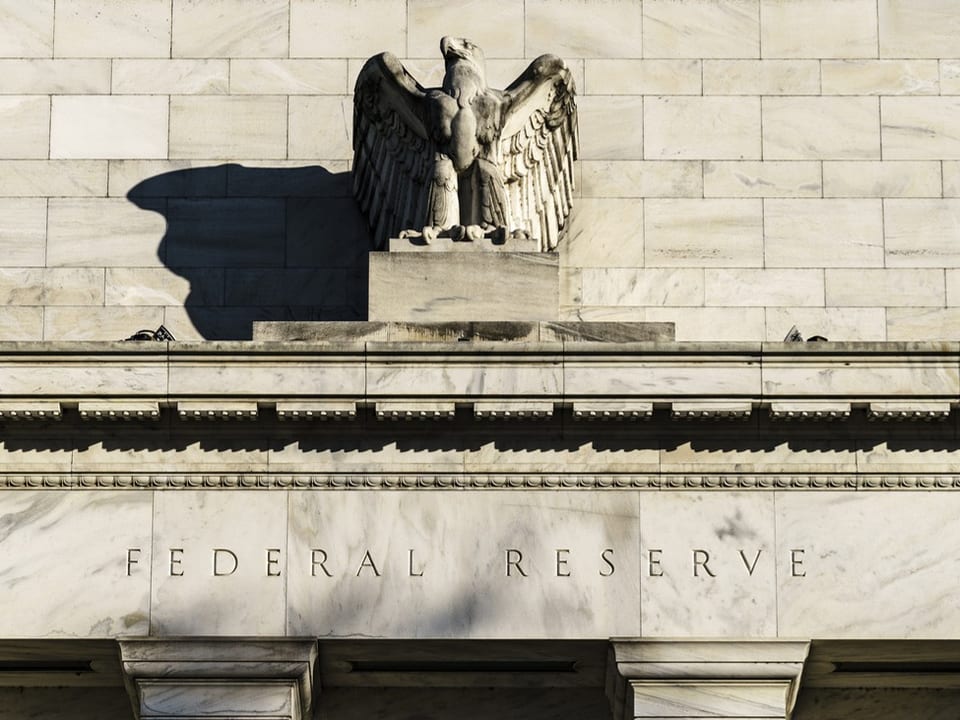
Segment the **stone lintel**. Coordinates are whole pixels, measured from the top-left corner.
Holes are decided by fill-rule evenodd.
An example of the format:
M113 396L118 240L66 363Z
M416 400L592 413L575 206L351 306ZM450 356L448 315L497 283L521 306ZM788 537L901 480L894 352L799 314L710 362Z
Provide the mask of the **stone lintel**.
M181 639L177 640L129 639L119 641L121 658L126 684L138 720L155 720L237 717L277 720L310 720L319 689L317 669L317 645L314 639L244 640Z
M643 718L699 718L703 717L742 718L789 718L796 698L810 643L805 641L729 641L612 639L608 661L607 692L615 720L639 720Z

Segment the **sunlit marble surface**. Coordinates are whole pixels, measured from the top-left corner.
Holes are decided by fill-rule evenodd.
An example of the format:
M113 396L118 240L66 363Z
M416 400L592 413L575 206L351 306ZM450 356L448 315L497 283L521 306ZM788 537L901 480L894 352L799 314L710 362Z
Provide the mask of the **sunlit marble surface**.
M142 548L144 561L149 554L152 499L151 495L116 492L76 493L69 491L5 491L0 493L0 637L110 637L148 633L150 573L125 574L126 550L132 547Z
M596 494L483 492L462 494L385 492L316 493L291 492L288 599L288 635L398 637L538 637L575 638L639 632L639 601L637 594L638 496L619 492ZM314 563L326 555L323 569Z
M283 635L285 610L286 498L283 494L257 491L235 493L187 492L157 494L154 502L151 635Z
M774 637L776 633L776 565L779 559L775 557L774 498L773 493L705 493L664 492L644 496L641 500L641 577L640 586L642 634L646 637Z

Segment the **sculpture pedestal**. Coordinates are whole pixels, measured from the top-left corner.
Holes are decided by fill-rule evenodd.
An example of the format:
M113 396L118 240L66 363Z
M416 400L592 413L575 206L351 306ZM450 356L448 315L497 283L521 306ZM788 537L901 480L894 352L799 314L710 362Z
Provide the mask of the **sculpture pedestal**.
M557 320L559 315L559 257L557 253L495 251L491 252L373 252L369 260L369 304L368 319L372 321L406 321L433 322L475 320L500 321L525 320Z

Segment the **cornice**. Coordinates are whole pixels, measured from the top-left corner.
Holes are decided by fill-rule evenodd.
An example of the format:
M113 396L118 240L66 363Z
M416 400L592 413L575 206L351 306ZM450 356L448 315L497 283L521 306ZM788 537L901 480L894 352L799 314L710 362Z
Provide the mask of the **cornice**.
M575 421L652 419L654 409L666 410L674 420L738 421L764 410L775 420L844 422L853 407L863 407L874 421L935 421L945 419L960 402L960 343L688 343L484 342L430 343L211 342L207 343L0 343L0 421L55 420L75 406L83 419L151 421L166 407L183 420L254 420L266 409L282 420L335 420L349 422L363 408L371 408L377 418L431 421L449 419L455 408L469 406L476 419L543 419L571 406Z

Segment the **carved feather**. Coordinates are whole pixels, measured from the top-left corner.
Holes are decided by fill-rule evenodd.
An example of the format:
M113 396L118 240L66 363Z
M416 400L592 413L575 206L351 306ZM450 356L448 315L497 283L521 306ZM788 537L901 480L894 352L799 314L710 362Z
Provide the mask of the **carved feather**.
M564 233L572 206L574 178L573 163L578 153L574 80L561 59L547 54L536 59L512 85L503 92L486 87L482 67L482 51L467 40L444 37L441 43L447 65L443 88L425 90L391 53L384 53L367 60L356 81L354 104L354 193L372 231L375 248L381 249L402 230L470 224L525 231L539 240L541 250L554 250Z
M375 248L383 250L389 238L401 229L422 225L421 215L427 204L425 180L434 149L426 127L426 91L406 70L396 57L388 52L369 58L359 73L355 87L354 112L354 157L353 170L354 192L362 211L367 215Z
M501 137L502 175L514 201L510 207L519 206L522 216L511 220L515 227L525 229L540 239L540 250L553 250L558 244L565 230L572 206L574 183L573 164L579 152L574 83L570 72L561 59L551 55L543 55L536 59L518 79L505 90L504 127Z

